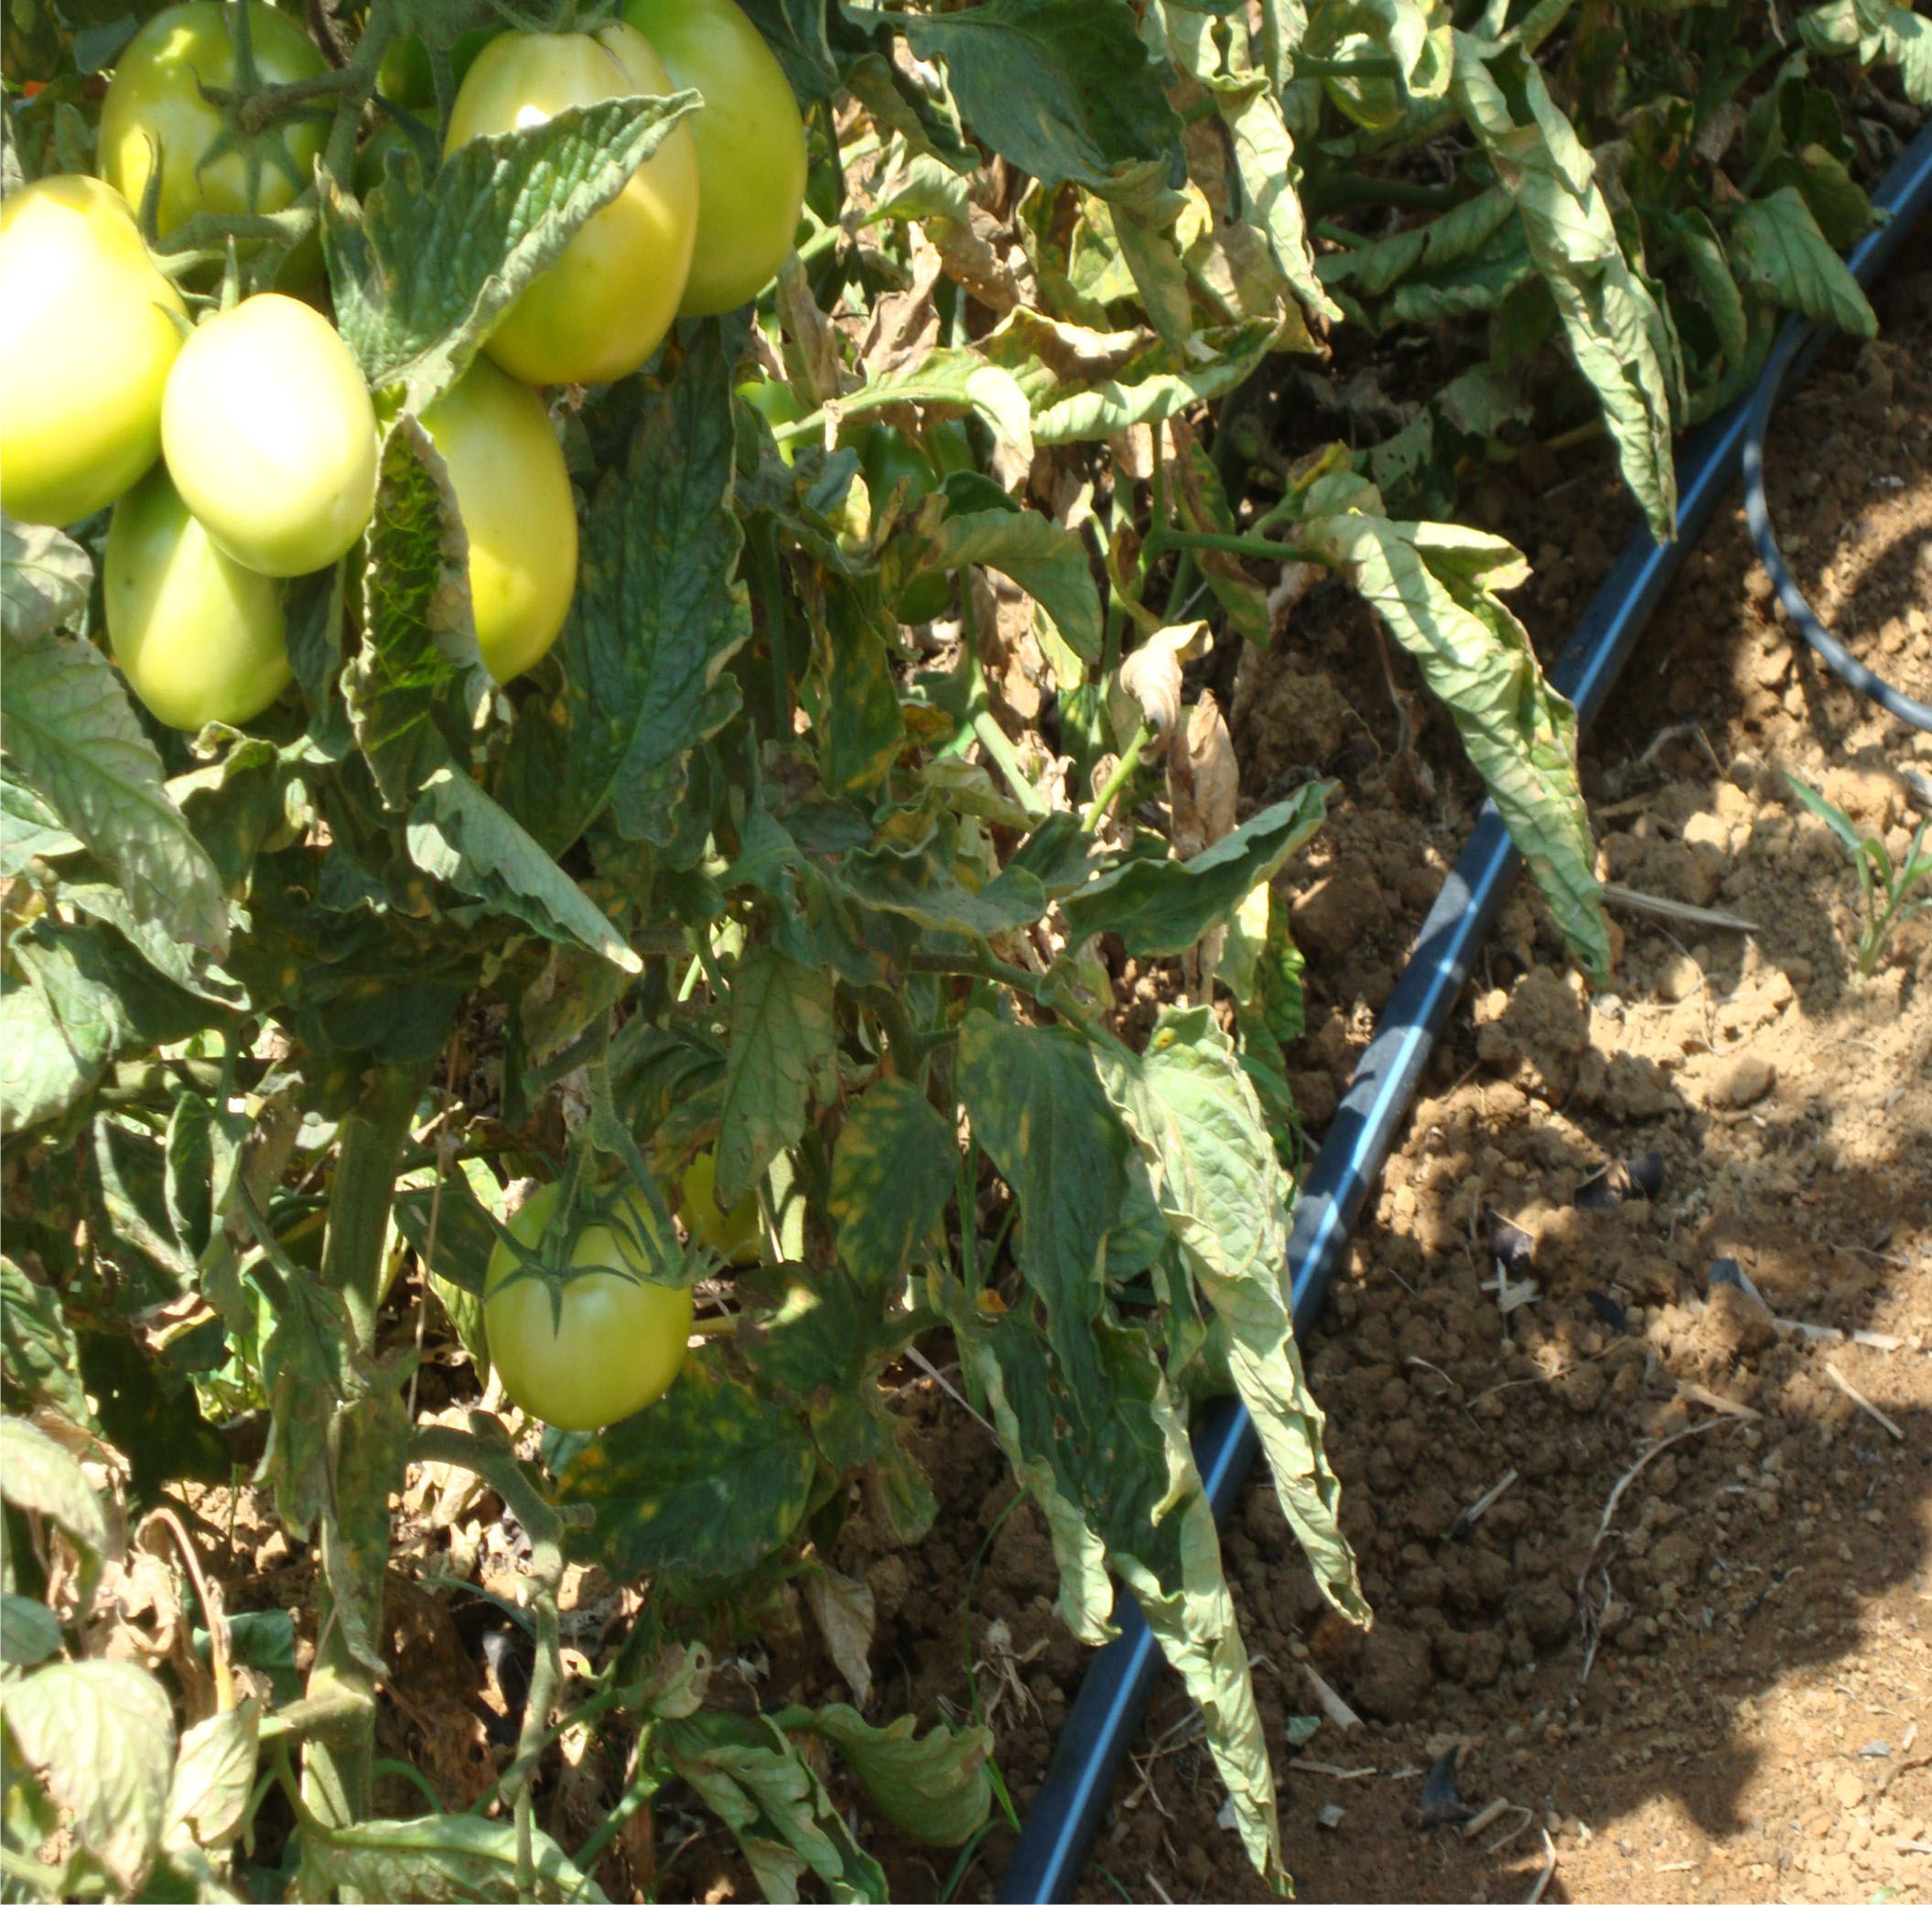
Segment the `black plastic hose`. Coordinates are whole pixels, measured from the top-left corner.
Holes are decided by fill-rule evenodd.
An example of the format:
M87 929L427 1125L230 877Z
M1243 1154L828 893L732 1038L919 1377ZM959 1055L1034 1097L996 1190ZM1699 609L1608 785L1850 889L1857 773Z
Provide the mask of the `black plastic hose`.
M1852 688L1873 701L1896 718L1925 731L1932 731L1932 707L1903 693L1852 656L1819 619L1784 563L1772 524L1764 485L1764 437L1786 373L1802 352L1807 363L1829 338L1830 326L1788 324L1772 353L1751 403L1742 456L1745 511L1748 525L1760 558L1790 619L1819 658Z
M1494 806L1487 804L1422 926L1418 941L1301 1189L1288 1250L1295 1327L1304 1338L1320 1309L1331 1274L1389 1150L1427 1061L1521 862ZM1087 1670L1002 1882L1003 1905L1042 1905L1069 1897L1145 1706L1161 1655L1133 1603L1117 1606L1119 1637L1097 1653ZM1764 384L1783 370L1775 357L1757 391L1695 432L1678 459L1677 539L1660 546L1643 530L1633 536L1591 601L1551 673L1552 683L1575 704L1581 726L1592 722L1661 595L1730 486ZM1847 263L1862 285L1873 279L1932 200L1932 124L1904 153L1873 200L1892 217L1854 250ZM1239 1402L1227 1397L1203 1410L1193 1435L1196 1461L1217 1519L1231 1508L1259 1445L1251 1420Z

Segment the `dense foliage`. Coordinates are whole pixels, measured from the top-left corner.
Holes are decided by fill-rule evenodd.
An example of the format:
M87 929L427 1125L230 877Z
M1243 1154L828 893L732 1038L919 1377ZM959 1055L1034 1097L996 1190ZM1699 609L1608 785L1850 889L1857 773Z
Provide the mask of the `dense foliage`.
M1461 483L1539 434L1608 435L1632 496L1659 534L1672 525L1671 432L1744 387L1786 309L1873 325L1836 253L1873 220L1858 182L1932 99L1932 22L1883 0L1829 0L1785 28L1743 6L1522 0L987 0L961 8L750 0L800 110L808 162L795 244L753 302L705 317L764 269L772 203L799 189L785 114L763 113L774 171L706 189L703 89L637 93L637 65L536 106L485 92L561 43L490 43L499 16L628 48L661 8L405 0L296 12L202 4L170 10L225 58L187 91L152 66L166 36L124 0L8 0L0 376L100 350L11 216L42 178L120 180L151 253L97 269L173 284L197 328L109 420L116 469L6 518L4 649L5 1665L0 1682L7 1896L582 1897L626 1818L679 1780L729 1826L767 1896L883 1897L883 1877L835 1799L828 1747L896 1826L954 1846L982 1831L998 1783L983 1728L867 1720L871 1599L826 1559L855 1503L910 1544L934 1511L891 1404L892 1382L942 1344L1051 1529L1067 1626L1097 1642L1124 1585L1194 1695L1255 1866L1285 1878L1266 1742L1185 1424L1198 1397L1238 1393L1324 1593L1367 1620L1279 1282L1299 1139L1281 1049L1301 1028L1301 963L1270 881L1321 823L1324 784L1244 804L1224 717L1190 665L1217 643L1266 642L1321 572L1357 589L1443 705L1586 972L1611 956L1575 770L1574 724L1503 597L1527 572L1509 544L1453 522ZM378 1811L372 1754L392 1499L421 1464L474 1471L528 1534L535 1668L515 1749L473 1810ZM697 1333L662 1399L602 1426L542 1433L510 1404L432 1424L415 1410L424 1342L459 1341L492 1401L483 1297L491 1256L538 1336L602 1280ZM318 1563L299 1688L288 1615L223 1619L169 1487L254 1481ZM712 1660L801 1593L858 1705L750 1711L723 1696ZM649 329L609 382L527 392L565 361L592 257L656 273ZM623 1793L583 1845L537 1829L531 1795L567 1729L621 1741ZM566 1682L556 1594L567 1555L646 1591L622 1647ZM207 1641L146 1665L113 1638L134 1569L171 1565L175 1531ZM1437 381L1363 415L1325 366L1341 339L1421 337ZM288 300L353 370L221 367L221 344ZM1258 387L1337 416L1350 440L1282 457L1244 402ZM1170 1001L1145 1039L1125 1037L1120 985L1160 967ZM372 480L337 445L366 387L380 433ZM201 380L160 430L169 361ZM62 445L0 429L0 465ZM293 1825L272 1847L255 1830L268 1794ZM260 479L292 441L301 485ZM539 1179L552 1220L512 1223Z

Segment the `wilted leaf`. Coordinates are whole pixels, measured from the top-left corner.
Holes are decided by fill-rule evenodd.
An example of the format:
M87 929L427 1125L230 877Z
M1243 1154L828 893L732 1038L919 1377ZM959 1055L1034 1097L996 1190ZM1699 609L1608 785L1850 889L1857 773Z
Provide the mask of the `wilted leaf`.
M1172 845L1177 857L1187 860L1228 834L1235 825L1238 794L1238 769L1231 735L1212 694L1204 694L1190 713L1188 724L1167 753Z
M88 1560L97 1564L111 1553L110 1534L100 1504L75 1458L51 1438L18 1417L0 1416L0 1498L14 1507L45 1516L60 1526Z
M877 1621L874 1594L869 1586L822 1564L805 1569L798 1582L826 1643L827 1655L861 1706L869 1701L872 1683L869 1654Z
M730 1027L716 1171L717 1194L723 1207L730 1207L756 1183L780 1152L795 1143L804 1130L808 1103L826 1081L835 1058L832 985L821 967L804 965L771 947L760 947L739 963L731 978Z
M518 1825L511 1820L486 1820L462 1813L403 1819L363 1820L302 1836L304 1896L351 1894L369 1900L407 1900L426 1905L455 1905L460 1901L516 1897ZM536 1883L532 1897L543 1905L601 1905L606 1893L576 1867L547 1834L531 1827L531 1850Z
M1214 642L1205 621L1196 621L1157 630L1122 662L1118 673L1118 687L1159 736L1169 736L1179 720L1182 703L1183 664L1209 652Z
M181 1835L205 1849L223 1850L240 1835L255 1777L261 1703L251 1698L190 1727L182 1736L167 1796L163 1830L165 1843Z
M1740 209L1730 226L1732 250L1740 276L1780 305L1861 337L1875 336L1878 321L1864 294L1825 237L1798 188L1786 186Z
M80 1426L89 1425L92 1416L80 1379L76 1341L55 1291L32 1280L13 1260L0 1255L0 1370L32 1400L50 1404Z
M989 510L946 517L930 539L921 565L953 570L976 563L997 569L1015 582L1048 613L1063 640L1083 660L1095 660L1100 653L1103 616L1086 551L1079 537L1034 511Z
M903 1715L883 1728L873 1727L850 1706L833 1702L813 1710L790 1708L778 1717L788 1732L811 1731L832 1742L859 1779L880 1811L897 1828L931 1844L963 1845L986 1822L993 1798L989 1771L994 1739L987 1728L976 1727L955 1728L937 1723L920 1739L913 1715Z

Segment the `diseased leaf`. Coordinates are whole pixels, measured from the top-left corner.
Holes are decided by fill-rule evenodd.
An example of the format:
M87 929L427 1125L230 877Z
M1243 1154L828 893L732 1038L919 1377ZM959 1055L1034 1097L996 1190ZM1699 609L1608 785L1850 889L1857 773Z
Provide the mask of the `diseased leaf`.
M882 1869L858 1844L818 1777L772 1717L707 1711L661 1724L654 1741L675 1771L691 1785L731 1831L769 1901L797 1900L799 1879L807 1869L823 1881L834 1900L885 1901L887 1895Z
M1270 805L1190 860L1134 858L1071 893L1061 902L1072 936L1079 941L1099 931L1119 931L1129 953L1137 957L1167 956L1188 950L1212 927L1225 920L1257 885L1272 877L1288 858L1309 841L1322 823L1329 783L1309 783L1289 801Z
M26 642L0 636L0 667L6 683L0 738L19 774L113 874L140 917L156 923L171 936L218 954L226 948L228 930L225 899L216 869L166 791L160 763L104 653L91 642L54 637Z
M1627 259L1589 154L1551 97L1539 70L1517 49L1506 50L1461 32L1455 35L1453 87L1457 102L1516 206L1535 264L1551 291L1579 368L1597 392L1625 481L1660 544L1675 535L1677 496L1671 445L1671 389L1681 381L1667 321L1645 280ZM1506 83L1527 106L1527 121L1513 117Z
M90 1563L97 1564L112 1553L110 1532L96 1497L75 1458L45 1434L17 1417L0 1417L0 1498L14 1507L47 1517L59 1525Z
M0 1687L0 1712L25 1763L42 1775L56 1802L70 1811L74 1836L130 1893L141 1887L157 1850L175 1746L174 1722L167 1695L147 1671L126 1661L56 1662Z
M1779 305L1816 320L1831 323L1853 335L1870 338L1877 333L1877 319L1863 292L1825 237L1798 188L1786 186L1742 208L1732 219L1730 232L1733 256L1741 277Z
M1035 511L992 510L946 517L931 538L921 565L954 570L974 563L997 569L1020 587L1050 615L1062 638L1083 660L1093 661L1100 654L1103 615L1086 550L1080 538Z
M463 1813L401 1819L370 1819L332 1827L327 1836L312 1833L302 1835L304 1897L351 1894L366 1899L408 1900L432 1905L516 1897L519 1828L513 1820L486 1820ZM532 1826L529 1838L536 1884L531 1897L545 1905L600 1905L607 1894L577 1868L546 1834Z
M834 585L828 591L825 608L822 668L825 684L823 711L815 726L820 739L820 770L826 793L836 798L862 795L878 787L905 748L905 725L892 674L886 631L892 626L874 587L859 590Z
M735 435L730 410L729 371L718 326L707 321L696 331L678 375L647 412L626 468L607 474L592 500L583 535L577 593L558 645L564 683L554 699L534 698L522 709L498 791L504 806L545 846L559 853L607 809L623 836L663 844L673 836L690 749L724 726L737 707L739 690L724 666L751 631L746 592L735 573L742 534L730 508Z
M594 1529L578 1540L619 1579L665 1569L690 1577L729 1577L753 1567L789 1539L806 1512L815 1461L812 1442L794 1413L772 1405L704 1358L689 1358L665 1396L649 1409L608 1428L587 1441L564 1468L557 1484L560 1501L590 1502L598 1512Z
M917 1738L914 1716L904 1714L885 1727L873 1727L849 1706L833 1702L814 1709L790 1708L774 1717L789 1732L809 1731L830 1741L853 1770L881 1813L901 1830L931 1844L963 1845L988 1820L992 1798L992 1735L986 1727L934 1725L923 1738Z
M70 1024L57 1013L48 984L30 970L26 978L0 973L0 1134L8 1136L60 1116L77 1104L101 1076L113 1050L115 1028L109 1018L96 1011L82 1024Z
M730 1026L716 1171L717 1196L722 1207L732 1207L762 1176L777 1155L797 1141L804 1127L807 1107L815 1092L822 1092L835 1055L832 984L820 967L804 965L767 945L752 952L737 967L731 978Z
M1154 1172L1156 1196L1190 1268L1226 1331L1228 1365L1267 1453L1278 1497L1325 1594L1351 1620L1365 1625L1371 1617L1338 1516L1340 1487L1322 1448L1323 1416L1303 1377L1283 1283L1291 1186L1282 1170L1253 1087L1207 1007L1162 1014L1143 1054L1103 1048L1099 1064L1111 1098L1144 1148Z
M0 632L22 643L30 643L71 619L85 607L92 581L93 565L86 550L58 529L40 524L20 524L0 511Z
M955 1189L959 1165L958 1147L943 1119L915 1085L901 1078L878 1080L856 1103L840 1133L834 1156L828 1213L837 1225L839 1259L862 1286L894 1289L912 1252L928 1234Z
M208 1850L223 1850L234 1841L245 1822L256 1770L261 1700L251 1697L189 1727L182 1736L167 1793L163 1829L164 1844L182 1837Z
M493 324L534 277L555 262L582 225L616 197L675 123L699 104L699 94L687 91L661 99L631 97L566 108L535 125L472 139L447 156L426 181L413 153L393 152L384 180L362 208L324 178L321 234L340 331L372 387L403 383L409 410L418 413L452 384L473 358Z

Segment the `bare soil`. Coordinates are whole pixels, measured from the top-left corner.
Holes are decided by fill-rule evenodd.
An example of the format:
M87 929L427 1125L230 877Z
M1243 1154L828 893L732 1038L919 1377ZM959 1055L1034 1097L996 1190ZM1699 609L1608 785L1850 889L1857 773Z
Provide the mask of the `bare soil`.
M1547 1900L1932 1900L1932 927L1906 923L1871 977L1857 975L1858 889L1838 844L1789 798L1780 769L1807 779L1901 854L1932 749L1840 686L1792 642L1734 506L1692 552L1585 750L1603 877L1642 893L1749 920L1749 932L1619 909L1622 951L1610 989L1591 997L1527 888L1507 906L1306 1352L1377 1623L1364 1638L1325 1611L1268 1486L1251 1487L1224 1542L1274 1751L1289 1862L1304 1900L1527 1899L1546 1870ZM1364 611L1318 591L1234 694L1245 797L1259 801L1320 770L1346 789L1315 851L1287 880L1311 980L1310 1032L1290 1055L1298 1102L1319 1136L1469 823L1475 792L1398 661L1393 685L1419 730L1413 752L1391 759L1391 689ZM1773 509L1793 571L1826 622L1901 688L1932 695L1932 272L1885 287L1880 342L1836 347L1784 410L1767 452ZM939 1529L920 1553L874 1563L882 1704L988 1717L1005 1779L1023 1817L1085 1662L1050 1612L1056 1582L1043 1529L977 1424L935 1396L927 1465L943 1494ZM1081 1899L1260 1899L1178 1681L1160 1685L1079 1884ZM1538 572L1516 603L1547 656L1560 645L1631 524L1606 457L1556 470L1530 458L1479 492L1476 511L1524 545ZM1527 1233L1529 1299L1504 1314L1491 1246L1492 1212ZM1453 1750L1460 1801L1486 1818L1473 1833L1420 1818L1425 1773ZM951 1857L882 1845L896 1897L938 1897ZM1576 1195L1595 1171L1657 1156L1657 1196ZM994 1832L953 1895L991 1898L1013 1839ZM1311 1669L1360 1717L1289 1745L1290 1720L1323 1713ZM1710 1277L1728 1258L1762 1299Z

